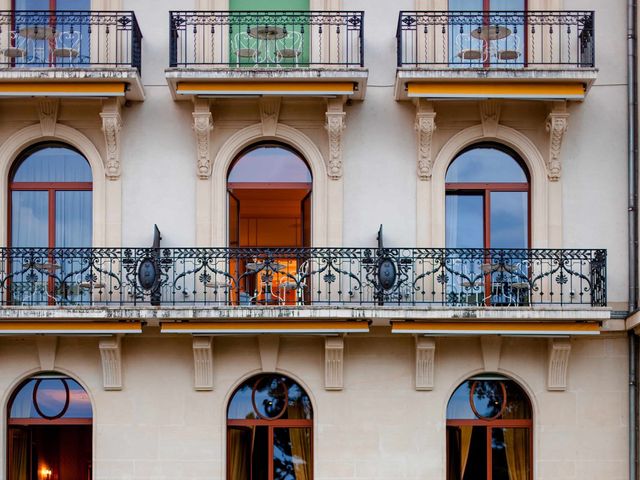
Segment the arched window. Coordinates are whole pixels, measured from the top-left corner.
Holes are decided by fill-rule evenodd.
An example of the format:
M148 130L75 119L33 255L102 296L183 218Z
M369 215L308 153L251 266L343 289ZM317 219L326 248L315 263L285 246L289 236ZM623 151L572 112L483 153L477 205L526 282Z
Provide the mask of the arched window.
M33 376L21 384L13 394L9 403L7 452L8 480L25 480L32 479L45 480L68 479L88 480L92 479L92 408L88 394L75 380L63 375L50 373Z
M20 304L47 303L58 303L63 300L67 301L81 292L60 291L62 281L67 284L75 279L66 278L67 273L78 269L71 258L63 260L45 249L70 247L83 248L92 246L92 173L89 163L76 149L57 143L42 143L29 148L17 160L12 170L10 179L9 218L9 241L12 248L41 248L40 253L29 252L23 255L17 250L13 252L11 287L14 303ZM24 263L29 255L37 260L30 263Z
M460 385L449 400L447 411L447 480L532 480L531 460L532 456L532 409L528 397L521 387L513 381L499 375L481 375L469 379Z
M313 412L310 399L302 387L290 378L277 374L263 374L251 378L243 383L234 393L229 403L227 415L227 480L311 480L313 476L312 458Z

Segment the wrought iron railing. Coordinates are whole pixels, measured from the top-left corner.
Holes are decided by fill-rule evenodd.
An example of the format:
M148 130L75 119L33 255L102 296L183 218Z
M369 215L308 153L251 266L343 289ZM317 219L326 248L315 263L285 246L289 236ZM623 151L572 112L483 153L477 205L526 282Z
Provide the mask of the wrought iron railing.
M111 67L128 66L141 70L141 52L142 36L134 13L130 11L1 11L0 15L0 65L7 67L76 67L99 66Z
M306 11L171 11L170 16L170 67L206 66L287 68L321 66L364 66L363 43L363 11L312 12Z
M493 250L474 249L368 248L91 248L82 249L12 248L0 250L0 297L2 305L142 305L246 306L263 305L400 305L405 306L429 304L455 307L474 306L493 306L520 307L538 305L571 305L606 306L606 250Z
M516 12L507 11L447 12L417 12L401 11L397 28L397 66L467 67L476 68L553 67L595 67L594 11L538 11Z

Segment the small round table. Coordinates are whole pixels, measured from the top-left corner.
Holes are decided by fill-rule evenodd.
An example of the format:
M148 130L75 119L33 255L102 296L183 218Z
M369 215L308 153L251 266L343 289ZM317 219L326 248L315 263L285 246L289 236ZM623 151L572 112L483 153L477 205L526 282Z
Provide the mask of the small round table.
M499 40L508 37L513 32L508 27L497 25L483 25L485 26L478 27L471 30L471 36L475 38L480 40L487 41Z
M282 27L272 26L260 26L251 28L248 33L250 36L262 40L276 40L281 39L287 36L287 34Z
M48 26L40 25L42 26L29 26L21 27L18 31L19 35L28 39L35 40L42 40L51 39L55 37L55 33L52 27Z

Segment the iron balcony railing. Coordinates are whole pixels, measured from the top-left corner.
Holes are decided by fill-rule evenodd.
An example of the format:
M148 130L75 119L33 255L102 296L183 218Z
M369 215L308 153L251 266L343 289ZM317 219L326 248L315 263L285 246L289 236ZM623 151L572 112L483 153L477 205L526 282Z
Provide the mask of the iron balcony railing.
M437 305L453 307L523 307L539 305L578 306L606 306L606 250L536 250L388 248L79 248L11 248L0 250L0 300L4 306L78 305L108 306L113 305L253 306L264 305L296 306L303 305L379 305L392 306Z
M141 71L141 52L142 36L134 13L130 11L1 11L0 15L0 65L7 67L116 67L129 66Z
M595 67L594 11L539 11L515 12L507 11L447 12L417 12L401 11L397 28L397 61L399 67L417 67L421 66L442 67L496 68L547 67L552 68L565 67Z
M363 43L363 11L312 12L306 11L171 11L170 16L170 67L206 66L260 68L331 66L364 66Z

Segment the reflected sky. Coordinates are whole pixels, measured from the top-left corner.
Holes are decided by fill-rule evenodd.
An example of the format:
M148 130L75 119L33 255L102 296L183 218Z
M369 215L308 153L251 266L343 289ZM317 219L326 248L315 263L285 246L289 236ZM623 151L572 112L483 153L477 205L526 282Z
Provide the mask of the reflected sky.
M484 4L483 0L449 0L449 11L480 11L484 10ZM524 11L524 0L490 0L489 8L493 11L503 10L520 11Z
M502 151L491 147L476 147L461 154L454 160L447 171L446 182L450 183L469 182L494 183L527 183L527 178L523 169L513 157Z
M60 413L64 406L66 398L66 392L62 380L66 381L69 388L70 403L67 411L62 418L92 418L91 402L87 393L75 380L65 377L50 377L43 379L39 386L36 398L40 409L46 416L54 416ZM33 392L37 379L30 379L20 390L16 395L11 406L11 418L32 418L37 419L42 418L37 412L33 402Z
M47 147L36 151L31 154L20 163L14 175L13 182L92 182L92 175L90 166L84 157L76 151L62 147Z
M233 183L247 182L270 183L311 183L312 179L310 170L306 164L299 156L288 150L280 147L259 147L243 155L233 166L229 174L228 182Z

